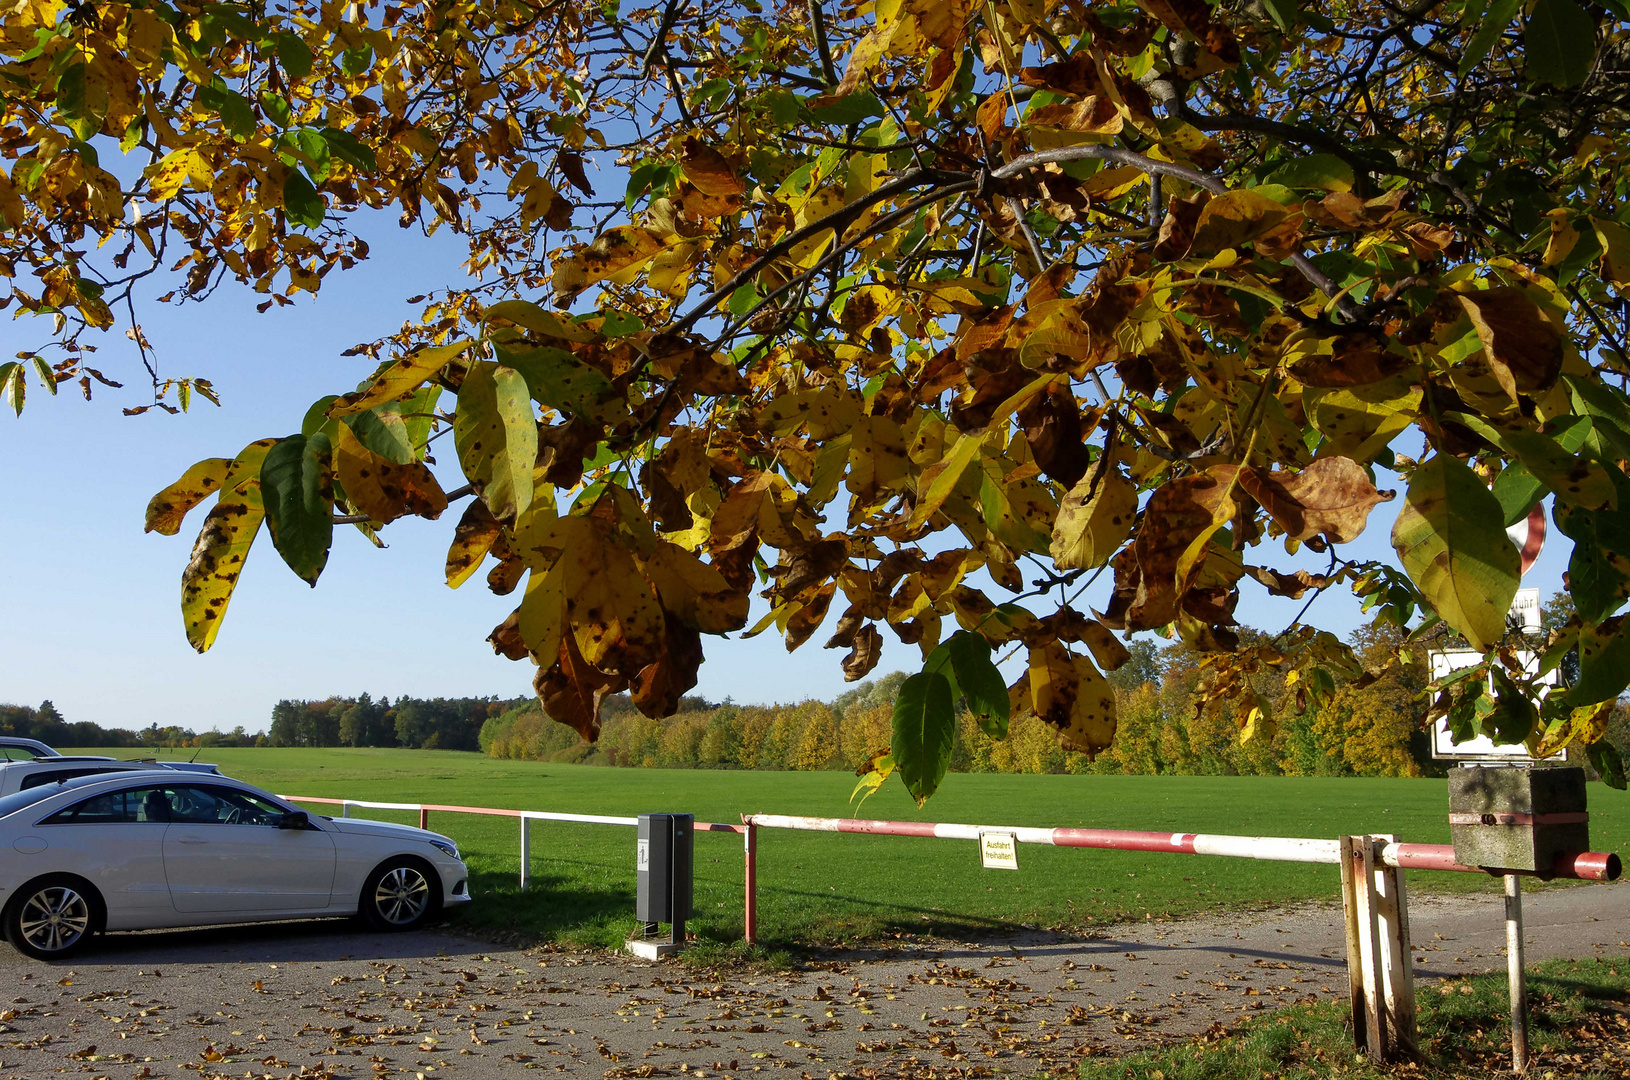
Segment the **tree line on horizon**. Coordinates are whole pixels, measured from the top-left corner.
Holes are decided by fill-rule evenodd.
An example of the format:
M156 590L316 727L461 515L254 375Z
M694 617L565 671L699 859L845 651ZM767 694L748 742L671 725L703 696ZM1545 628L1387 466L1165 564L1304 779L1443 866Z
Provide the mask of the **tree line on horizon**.
M1198 691L1206 656L1182 641L1164 645L1145 639L1129 642L1130 661L1108 676L1117 698L1118 730L1110 748L1094 757L1065 748L1053 728L1030 712L1014 714L1006 740L991 739L965 709L959 716L949 768L960 772L1218 775L1382 776L1411 777L1443 775L1446 763L1432 758L1422 693L1429 680L1425 643L1416 648L1417 662L1371 681L1359 672L1314 699L1281 672L1266 669L1253 676L1253 690L1266 705L1263 724L1243 737L1232 714L1203 707ZM503 711L482 726L479 746L494 758L630 767L865 771L890 742L894 699L907 674L898 672L865 682L830 702L814 700L776 705L713 704L690 698L672 718L644 718L624 695L605 699L601 735L593 745L547 717L534 700ZM1390 654L1406 644L1394 626L1366 626L1352 637L1360 661ZM1630 752L1630 707L1618 706L1608 737ZM1570 754L1570 763L1585 764L1583 754Z

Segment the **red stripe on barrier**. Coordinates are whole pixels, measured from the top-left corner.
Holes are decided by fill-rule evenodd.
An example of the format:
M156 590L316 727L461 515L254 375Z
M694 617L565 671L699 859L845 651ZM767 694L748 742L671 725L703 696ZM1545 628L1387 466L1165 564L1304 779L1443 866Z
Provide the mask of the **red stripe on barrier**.
M1053 830L1053 841L1058 846L1174 853L1195 853L1194 834L1183 834L1075 828L1058 828Z
M524 811L509 809L472 807L453 805L430 804L422 804L422 810L464 813L493 816L524 817Z

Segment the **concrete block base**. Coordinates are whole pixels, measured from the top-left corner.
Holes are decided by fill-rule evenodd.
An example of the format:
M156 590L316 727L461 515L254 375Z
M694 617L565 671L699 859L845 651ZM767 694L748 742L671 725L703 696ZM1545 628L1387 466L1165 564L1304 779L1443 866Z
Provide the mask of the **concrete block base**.
M634 956L654 961L658 961L677 954L685 946L681 943L636 939L630 939L625 942L625 949Z

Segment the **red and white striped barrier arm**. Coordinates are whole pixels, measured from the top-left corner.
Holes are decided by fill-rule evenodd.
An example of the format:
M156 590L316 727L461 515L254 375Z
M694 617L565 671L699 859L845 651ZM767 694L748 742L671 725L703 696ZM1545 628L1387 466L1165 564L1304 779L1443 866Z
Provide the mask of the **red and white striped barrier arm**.
M1161 852L1336 865L1342 862L1338 840L1072 828L1048 828L762 815L743 815L744 824L767 828L863 834L978 840L982 832L1011 833L1019 843L1149 852ZM1384 865L1416 869L1484 873L1480 868L1456 864L1451 845L1388 843L1378 857ZM1552 876L1611 882L1621 874L1621 863L1617 854L1592 852L1560 858Z

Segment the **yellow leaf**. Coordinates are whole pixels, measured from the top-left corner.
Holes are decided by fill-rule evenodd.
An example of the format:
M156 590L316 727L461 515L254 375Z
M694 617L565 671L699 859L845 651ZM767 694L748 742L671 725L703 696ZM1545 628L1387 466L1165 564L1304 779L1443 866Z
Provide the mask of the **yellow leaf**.
M401 400L412 395L428 379L471 347L472 341L462 341L422 349L399 359L373 378L364 389L338 398L328 407L327 416L338 417L363 412L379 404Z
M336 424L333 460L336 475L347 499L357 510L368 515L374 521L387 523L405 515L435 518L447 507L446 495L429 470L421 463L398 465L366 448L352 432L348 424Z
M194 464L177 481L154 496L147 506L145 532L157 532L163 535L175 535L188 512L220 487L233 463L231 458L209 458Z
M573 294L591 284L610 278L626 271L636 271L660 252L664 246L661 240L645 229L636 226L626 225L609 230L570 257L555 264L553 286L557 294Z
M231 464L221 484L219 500L205 520L182 577L182 614L188 641L197 652L206 652L215 640L248 553L265 517L259 479L261 465L275 438L250 443Z
M732 589L719 571L677 545L663 541L645 564L645 571L655 588L665 610L682 623L703 633L720 634L740 629L747 621L750 598L746 591Z
M1136 489L1110 460L1114 456L1106 453L1063 499L1052 534L1051 554L1059 569L1095 568L1108 562L1130 535L1138 506Z
M190 181L194 190L207 191L213 186L214 174L196 147L184 147L171 152L156 165L149 168L146 173L154 198L160 200L172 198Z

